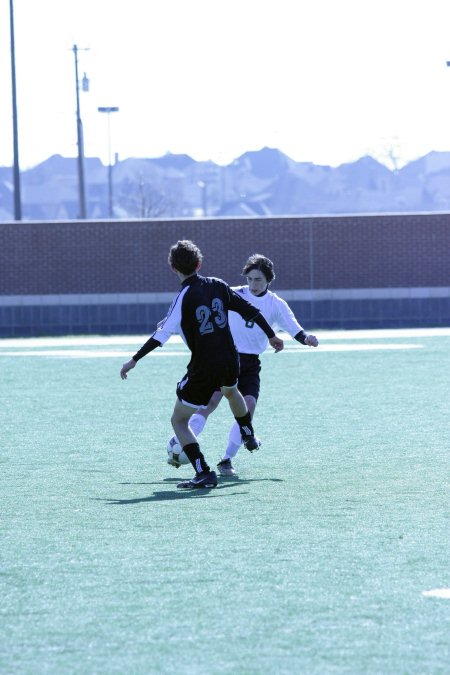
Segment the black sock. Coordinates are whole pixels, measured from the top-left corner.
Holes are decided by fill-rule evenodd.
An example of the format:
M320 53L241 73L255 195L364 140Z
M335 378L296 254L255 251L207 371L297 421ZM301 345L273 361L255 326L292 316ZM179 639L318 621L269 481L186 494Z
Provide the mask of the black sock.
M254 431L251 422L251 416L249 410L244 416L240 417L235 417L235 418L239 425L241 434L242 437L247 436L254 436Z
M189 459L196 473L206 472L210 472L210 467L206 462L204 457L201 451L198 443L191 443L183 446L183 450Z

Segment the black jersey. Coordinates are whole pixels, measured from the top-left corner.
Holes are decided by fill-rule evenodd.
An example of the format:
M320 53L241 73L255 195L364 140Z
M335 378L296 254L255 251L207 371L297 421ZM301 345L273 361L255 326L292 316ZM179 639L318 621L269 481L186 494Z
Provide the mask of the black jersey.
M159 323L156 330L148 341L133 358L137 361L154 348L165 343L174 334L180 334L191 351L191 358L188 368L190 372L236 361L237 353L229 327L228 312L233 311L241 315L245 320L254 321L259 324L270 338L275 334L262 316L258 309L235 292L221 279L196 274L187 278L182 284L182 289L173 302L165 319Z

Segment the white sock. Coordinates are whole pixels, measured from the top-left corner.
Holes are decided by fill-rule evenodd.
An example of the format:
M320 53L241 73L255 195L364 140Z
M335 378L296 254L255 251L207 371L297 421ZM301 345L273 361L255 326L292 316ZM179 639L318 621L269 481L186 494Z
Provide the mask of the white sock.
M206 423L206 418L200 414L196 413L190 417L189 426L195 436L198 436L203 430Z
M196 413L192 415L189 421L189 427L196 437L201 433L206 423L206 418L202 415ZM176 442L179 443L179 438L175 435Z
M228 444L227 448L225 452L224 459L231 459L235 457L242 443L240 428L237 422L235 422L232 427L229 434Z

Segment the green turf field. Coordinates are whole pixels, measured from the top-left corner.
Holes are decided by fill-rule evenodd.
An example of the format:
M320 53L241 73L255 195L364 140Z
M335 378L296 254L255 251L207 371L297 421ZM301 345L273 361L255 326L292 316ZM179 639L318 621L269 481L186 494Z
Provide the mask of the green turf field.
M316 351L288 341L284 353L263 355L262 391L254 426L264 445L254 456L242 449L235 463L240 479L220 479L217 490L179 492L175 483L193 474L189 466L177 470L165 464L176 381L185 373L187 349L176 341L144 358L124 383L119 376L120 367L146 338L23 340L0 340L1 392L1 496L0 673L5 674L244 674L450 674L450 598L425 596L426 591L450 588L449 550L450 330L319 334L321 345ZM200 438L205 456L214 466L225 446L231 415L224 401Z

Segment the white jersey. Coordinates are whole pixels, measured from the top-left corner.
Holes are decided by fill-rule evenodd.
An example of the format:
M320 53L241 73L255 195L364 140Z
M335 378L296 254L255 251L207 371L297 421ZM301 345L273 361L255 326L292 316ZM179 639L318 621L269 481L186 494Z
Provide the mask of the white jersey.
M297 321L292 311L287 303L275 293L269 290L263 296L254 296L247 286L232 287L241 296L256 307L274 330L283 330L293 337L303 330L301 325ZM262 354L268 346L268 338L261 329L251 321L245 321L237 312L229 311L229 318L230 329L238 352L246 354Z

